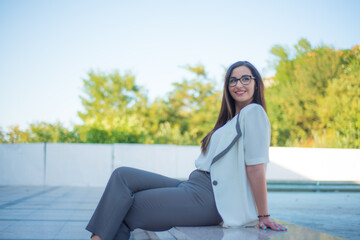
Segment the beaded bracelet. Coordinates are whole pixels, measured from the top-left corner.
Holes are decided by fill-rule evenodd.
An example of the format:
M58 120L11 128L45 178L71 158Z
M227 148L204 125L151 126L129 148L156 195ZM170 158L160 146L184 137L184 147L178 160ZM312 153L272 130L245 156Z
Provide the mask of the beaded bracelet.
M266 215L258 215L258 218L265 217L270 217L270 215L268 214Z

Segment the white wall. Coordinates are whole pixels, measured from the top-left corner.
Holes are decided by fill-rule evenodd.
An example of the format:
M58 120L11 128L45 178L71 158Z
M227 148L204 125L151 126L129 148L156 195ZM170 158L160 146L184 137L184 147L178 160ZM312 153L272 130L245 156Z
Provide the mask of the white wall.
M44 143L37 143L23 144L19 144L0 144L0 185L44 185Z
M106 144L63 144L51 143L46 145L46 176L45 185L79 186L104 186L106 183L112 171L112 145Z
M49 144L0 144L0 185L39 185L92 186L104 186L113 170L120 166L128 166L158 173L171 177L183 179L187 178L190 172L195 169L194 162L200 153L200 148L196 146L125 144ZM270 147L270 163L267 169L267 180L298 181L360 181L360 149L328 149L306 148L288 148Z
M304 180L327 181L360 181L360 149L342 149L320 148L299 148L271 147L269 155L271 164L268 165L267 174L267 178L270 180Z
M195 168L194 162L200 153L200 148L192 146L162 145L125 144L115 144L114 151L114 168L121 166L127 166L141 169L165 175L169 177L178 178L187 178L188 176Z

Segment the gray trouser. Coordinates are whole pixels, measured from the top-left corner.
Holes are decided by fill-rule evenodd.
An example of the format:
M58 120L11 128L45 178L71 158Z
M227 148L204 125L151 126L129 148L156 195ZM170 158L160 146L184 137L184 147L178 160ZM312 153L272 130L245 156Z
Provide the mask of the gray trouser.
M120 240L129 239L131 231L137 228L153 231L162 231L167 230L175 226L194 226L215 225L219 224L222 220L216 208L210 177L209 173L198 170L193 171L186 182L170 178L157 174L137 169L125 167L119 167L112 174L99 203L91 219L86 228L89 231L99 236L104 240L116 239Z

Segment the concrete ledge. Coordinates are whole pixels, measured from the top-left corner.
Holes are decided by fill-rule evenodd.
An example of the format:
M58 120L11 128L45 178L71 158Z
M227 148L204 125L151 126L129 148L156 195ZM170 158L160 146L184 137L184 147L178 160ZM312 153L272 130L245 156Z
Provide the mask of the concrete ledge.
M360 183L356 182L345 182L311 181L267 181L267 186L268 192L283 192L281 191L287 192L291 191L298 192L360 192Z
M191 171L195 169L194 162L200 154L200 147L196 146L127 144L74 144L52 143L34 143L30 144L0 144L0 185L28 185L69 186L104 186L113 170L117 167L124 166L133 167L165 175L172 178L187 179ZM347 181L360 182L360 149L335 149L301 148L270 147L270 162L267 169L267 181L295 181L299 182L308 181L320 182L329 181ZM327 190L324 185L320 190Z
M133 232L133 240L155 239L158 240L191 240L237 240L241 239L252 240L265 240L269 239L274 240L293 239L302 240L300 239L313 240L317 239L340 240L344 238L342 238L313 230L280 220L274 219L282 225L288 227L287 231L262 230L254 227L224 228L217 226L191 227L176 227L164 232L156 232L146 231L138 229Z

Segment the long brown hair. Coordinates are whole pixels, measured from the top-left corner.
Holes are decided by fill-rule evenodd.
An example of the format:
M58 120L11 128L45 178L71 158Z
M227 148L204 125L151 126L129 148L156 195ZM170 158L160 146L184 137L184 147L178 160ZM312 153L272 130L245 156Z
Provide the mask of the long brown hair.
M202 145L201 144L202 153L205 154L212 135L216 130L224 125L235 116L235 101L231 96L229 91L228 86L229 79L233 70L238 67L243 66L248 67L255 78L255 87L253 99L253 103L260 104L266 112L266 107L264 95L264 85L260 74L256 68L248 61L238 61L230 66L227 71L225 76L224 83L224 87L221 107L219 115L216 123L214 127L201 141Z

